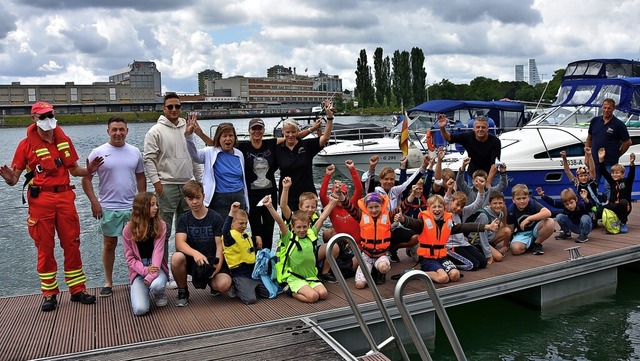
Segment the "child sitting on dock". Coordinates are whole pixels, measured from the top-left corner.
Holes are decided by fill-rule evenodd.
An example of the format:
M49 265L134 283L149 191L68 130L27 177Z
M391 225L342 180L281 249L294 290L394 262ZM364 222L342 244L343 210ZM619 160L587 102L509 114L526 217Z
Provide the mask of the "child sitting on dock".
M544 255L542 244L553 232L555 223L551 218L551 213L549 209L543 206L538 202L530 197L528 187L524 184L516 184L512 189L512 195L513 203L508 207L507 214L507 224L512 231L514 235L510 245L512 255L519 255L530 249L534 255Z
M576 193L581 195L583 190L587 192L587 198L583 201L589 210L589 214L592 220L593 226L597 226L597 222L602 211L602 205L607 202L605 196L599 193L599 187L595 180L596 174L594 162L590 147L584 147L585 157L585 164L578 167L574 176L569 166L565 150L560 152L563 162L565 173L570 181L573 183L576 188Z
M328 296L328 292L318 277L318 271L316 265L316 256L314 244L318 237L318 230L333 208L338 200L334 196L318 218L313 226L309 227L310 220L307 212L299 210L291 214L291 227L290 229L272 205L271 196L266 196L262 201L280 228L280 239L278 244L276 270L276 278L278 283L285 286L285 291L301 302L313 303L319 300L325 300Z
M370 273L374 267L380 273L376 280L376 284L383 284L387 273L391 267L388 253L391 246L391 225L396 214L401 213L401 207L399 206L392 211L388 211L389 198L387 196L374 192L369 193L355 205L348 200L345 195L340 192L338 196L343 206L355 220L359 222L360 226L361 247L363 260L365 264L358 267L355 277L355 287L361 289L366 287L367 283L362 268L364 265Z
M487 259L477 248L470 244L463 233L456 234L451 234L446 244L448 256L460 270L468 270L473 271L487 267ZM477 194L473 203L467 205L467 197L463 192L457 191L452 194L453 187L449 187L445 199L445 203L449 204L449 208L452 215L452 222L460 224L472 214L481 209L485 198L484 193L485 189L481 188Z
M246 212L240 208L240 202L233 202L222 229L222 241L224 258L227 265L233 282L232 287L235 287L235 293L240 300L247 305L257 302L257 297L265 298L269 298L269 291L261 281L251 278L256 260L256 249L262 249L262 241L260 236L252 238L247 231L248 216Z
M508 184L508 180L506 172L506 163L501 163L497 166L500 176L500 180L498 185L488 188L487 187L487 174L484 170L480 169L473 172L472 177L473 187L470 187L465 180L465 174L467 166L471 162L471 158L465 158L457 174L456 181L458 189L466 195L468 199L475 199L479 191L483 189L484 197L482 204L483 207L489 203L490 194L495 191L498 192L503 192L506 188Z
M188 305L189 291L187 287L187 274L192 276L193 287L205 289L208 284L210 288L210 293L215 296L229 290L232 282L228 268L223 259L223 250L221 241L223 221L222 217L216 212L204 206L203 202L204 196L203 185L199 182L190 179L183 187L183 192L190 211L183 213L180 217L176 228L175 241L176 251L171 258L171 269L178 287L178 295L175 306L182 307Z
M631 212L631 197L632 189L635 177L635 154L631 152L629 156L630 160L629 171L626 178L624 177L625 169L621 164L616 164L612 166L610 175L606 170L604 160L606 153L605 148L600 148L598 153L600 172L608 183L609 183L611 190L608 202L602 207L612 210L618 217L620 221L620 233L628 233L628 225L627 227L628 216Z
M563 209L563 212L557 215L555 219L561 229L560 233L554 239L565 240L572 239L571 233L578 233L575 243L584 243L588 241L588 235L592 229L592 220L589 214L589 210L585 204L584 199L588 198L588 192L583 189L580 194L582 199L578 199L575 193L572 189L565 189L560 193L561 200L556 200L548 196L546 196L542 187L537 187L536 191L544 202L551 206L559 209Z
M418 255L421 270L427 273L434 282L442 284L459 280L460 274L454 263L447 258L446 244L451 234L466 232L477 232L487 230L497 231L497 221L489 224L471 223L454 224L451 213L445 211L445 202L443 197L439 195L432 195L428 200L428 210L422 211L417 219L405 216L401 213L397 214L394 220L415 231L418 235L419 241Z
M474 213L464 221L467 222L490 223L497 219L499 220L498 231L494 232L490 230L479 232L474 232L468 235L468 241L484 254L487 260L488 266L494 262L500 262L508 250L512 234L511 230L506 224L506 208L503 193L492 191L489 196L489 204Z
M313 192L304 192L299 197L299 210L305 212L309 217L309 228L312 227L319 217L317 213L318 198ZM314 240L314 245L319 268L320 268L322 280L332 283L336 283L337 281L331 270L329 262L325 262L326 254L326 244L324 243L318 246L317 237ZM288 196L292 181L290 177L284 177L282 183L283 187L280 202L281 209L285 222L291 225L292 212L288 204ZM332 252L333 256L337 257L339 252L339 248L335 248ZM322 224L322 222L317 229L319 233Z
M165 286L167 282L168 269L167 262L164 258L164 241L166 230L165 222L159 217L157 198L154 194L147 192L140 192L134 197L131 220L123 227L123 240L124 254L128 268L130 287L131 308L134 315L141 316L147 313L150 308L150 294L154 295L156 306L165 306L168 302L165 292Z

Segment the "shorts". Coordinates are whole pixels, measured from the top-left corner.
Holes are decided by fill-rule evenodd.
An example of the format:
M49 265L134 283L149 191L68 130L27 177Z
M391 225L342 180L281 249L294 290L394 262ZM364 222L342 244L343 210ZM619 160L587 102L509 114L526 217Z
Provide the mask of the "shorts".
M364 266L367 267L368 271L371 272L373 267L377 267L380 263L385 263L390 266L390 257L386 254L377 258L370 257L366 253L362 253L362 257L364 262ZM355 276L355 281L366 282L366 279L363 273L362 266L363 265L359 265L356 271Z
M537 238L539 234L538 225L537 225L530 231L520 231L515 234L513 238L512 242L517 242L525 244L525 247L528 249L536 238Z
M314 281L308 281L297 277L292 275L288 276L290 277L287 277L286 282L290 289L293 293L296 293L302 288L306 285L310 286L311 288L315 288L315 287L323 284L320 280Z
M436 259L426 258L420 257L419 264L420 262L420 269L425 272L436 272L441 269L448 273L453 270L457 268L454 263L446 258Z
M131 216L132 210L109 210L103 209L103 215L100 224L103 235L109 237L118 237L122 235L122 231L126 223L130 220Z

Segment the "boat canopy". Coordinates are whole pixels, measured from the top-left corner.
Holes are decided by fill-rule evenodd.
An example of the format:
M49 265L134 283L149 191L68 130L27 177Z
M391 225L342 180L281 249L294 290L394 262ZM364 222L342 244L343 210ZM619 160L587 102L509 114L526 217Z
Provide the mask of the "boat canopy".
M616 103L616 108L623 111L636 115L640 114L640 78L624 78L602 79L593 78L591 79L586 79L564 80L558 92L557 99L552 106L581 106L600 107L604 99L609 98L613 99Z
M467 110L466 118L459 116L456 120L465 122L473 119L477 116L481 114L493 120L497 128L501 130L520 127L524 125L528 119L525 116L525 105L521 103L509 101L488 101L466 100L442 100L431 100L421 104L409 110L408 112L410 116L426 115L435 117L437 114L444 113L449 117L453 113Z
M592 59L588 60L580 60L569 63L566 69L562 80L597 78L606 79L625 77L640 77L640 62L624 59Z

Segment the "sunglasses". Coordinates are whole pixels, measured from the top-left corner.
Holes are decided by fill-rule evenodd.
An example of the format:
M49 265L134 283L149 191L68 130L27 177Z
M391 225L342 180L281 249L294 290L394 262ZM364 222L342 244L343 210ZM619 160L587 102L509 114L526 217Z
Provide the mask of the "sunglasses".
M41 114L37 115L39 120L45 120L47 118L52 119L50 118L54 118L54 116L53 112L47 112L49 113Z
M177 104L175 105L171 104L169 105L165 105L166 108L170 110L174 110L174 109L178 110L181 109L181 104Z

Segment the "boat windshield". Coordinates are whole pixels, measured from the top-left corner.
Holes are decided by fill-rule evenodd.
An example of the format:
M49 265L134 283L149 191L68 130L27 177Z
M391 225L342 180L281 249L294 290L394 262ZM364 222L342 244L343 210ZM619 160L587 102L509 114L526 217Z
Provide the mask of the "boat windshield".
M420 115L413 118L409 117L408 124L408 128L411 135L417 134L418 135L424 135L433 125L436 118ZM392 137L400 134L402 130L402 122L400 122L391 130L390 135Z
M601 107L579 105L577 106L558 106L547 108L528 123L527 126L553 125L568 126L588 127L592 118L601 115ZM629 127L640 127L640 120L638 116L618 109L613 114L625 123Z

